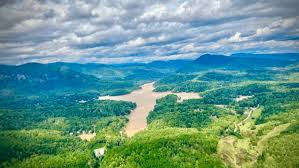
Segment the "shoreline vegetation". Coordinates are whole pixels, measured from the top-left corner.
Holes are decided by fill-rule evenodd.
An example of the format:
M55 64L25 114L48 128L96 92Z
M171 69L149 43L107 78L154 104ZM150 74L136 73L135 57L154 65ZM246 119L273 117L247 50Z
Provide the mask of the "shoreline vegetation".
M34 63L17 66L0 66L0 167L9 168L67 167L82 168L118 168L147 168L154 167L158 168L229 167L235 168L276 167L298 167L299 146L297 145L299 140L299 54L272 54L266 55L240 54L230 56L212 55L206 54L193 61L183 61L155 62L147 64L106 65L88 64L74 64L64 63L40 64Z
M170 92L154 92L154 82L150 82L152 83L147 83L142 85L139 89L134 91L129 94L117 96L101 96L97 99L102 100L118 100L131 102L136 103L136 108L132 110L130 114L129 115L129 121L125 129L125 134L129 137L131 137L137 133L143 130L147 127L147 121L146 119L150 112L151 111L153 110L157 100L168 95L173 94L178 96L178 102L181 102L185 100L192 99L197 99L201 98L197 93L187 92L178 93Z

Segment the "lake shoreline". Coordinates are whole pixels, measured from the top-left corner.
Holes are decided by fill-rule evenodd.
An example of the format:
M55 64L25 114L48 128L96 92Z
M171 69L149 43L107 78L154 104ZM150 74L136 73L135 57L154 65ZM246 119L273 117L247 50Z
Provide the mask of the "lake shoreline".
M102 100L109 100L124 101L128 101L136 103L136 107L129 115L129 121L125 129L125 134L129 137L131 137L137 133L147 128L147 121L146 119L149 114L154 108L156 104L156 100L166 96L170 94L174 94L178 96L178 102L182 102L184 100L190 99L201 98L198 93L192 93L194 92L189 93L185 92L178 93L174 93L169 91L165 92L154 92L154 82L150 82L152 83L147 83L142 85L141 88L133 91L129 94L116 96L101 96L97 99Z

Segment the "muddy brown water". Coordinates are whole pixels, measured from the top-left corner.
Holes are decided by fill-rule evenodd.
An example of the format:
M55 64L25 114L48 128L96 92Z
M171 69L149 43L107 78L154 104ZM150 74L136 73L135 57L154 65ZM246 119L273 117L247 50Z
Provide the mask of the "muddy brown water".
M136 107L130 114L129 117L129 121L125 129L125 132L128 137L131 137L138 132L143 130L147 127L147 123L146 119L149 113L149 112L153 110L156 103L156 100L170 94L176 94L178 97L178 102L182 102L184 100L189 99L202 98L197 94L199 93L189 93L183 92L179 93L165 92L154 92L154 83L148 83L143 85L142 84L141 89L139 89L134 91L129 94L117 96L103 96L99 97L99 100L121 100L126 101L135 102L137 106Z

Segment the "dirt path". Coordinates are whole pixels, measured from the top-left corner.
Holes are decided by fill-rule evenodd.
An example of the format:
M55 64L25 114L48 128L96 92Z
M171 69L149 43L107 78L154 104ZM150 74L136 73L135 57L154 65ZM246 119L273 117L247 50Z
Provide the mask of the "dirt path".
M252 113L259 107L255 108L251 108L248 113L247 117L239 123L235 125L234 133L235 132L239 131L237 130L239 129L240 131L240 127L245 123L246 123L246 121L250 119L252 115Z
M135 102L137 106L131 113L129 117L129 122L125 130L126 135L130 137L134 135L136 133L143 130L147 127L147 123L146 118L148 116L149 112L153 110L156 103L156 100L165 96L169 94L176 94L179 98L178 102L188 99L197 98L202 98L196 93L183 93L161 92L153 92L154 88L154 83L149 83L142 85L141 89L133 91L130 94L117 96L107 96L99 97L100 100L121 100L126 101Z
M258 141L257 145L261 148L262 148L262 147L270 138L280 135L280 133L286 129L290 124L291 123L288 123L284 124L277 126L272 130L268 133L262 137L262 139Z

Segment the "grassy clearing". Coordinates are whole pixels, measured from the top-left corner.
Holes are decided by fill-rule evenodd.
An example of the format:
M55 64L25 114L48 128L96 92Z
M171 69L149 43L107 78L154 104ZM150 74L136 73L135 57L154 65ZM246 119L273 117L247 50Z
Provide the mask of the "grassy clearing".
M255 167L259 164L261 164L256 161L263 155L263 151L268 148L268 142L279 135L290 126L290 123L283 124L279 125L273 122L268 122L264 124L256 126L255 121L260 115L262 111L261 107L256 109L249 112L247 117L237 124L234 125L238 128L234 130L239 134L239 137L230 135L231 136L225 136L220 139L218 145L218 155L226 164L228 166L236 168L243 167Z

